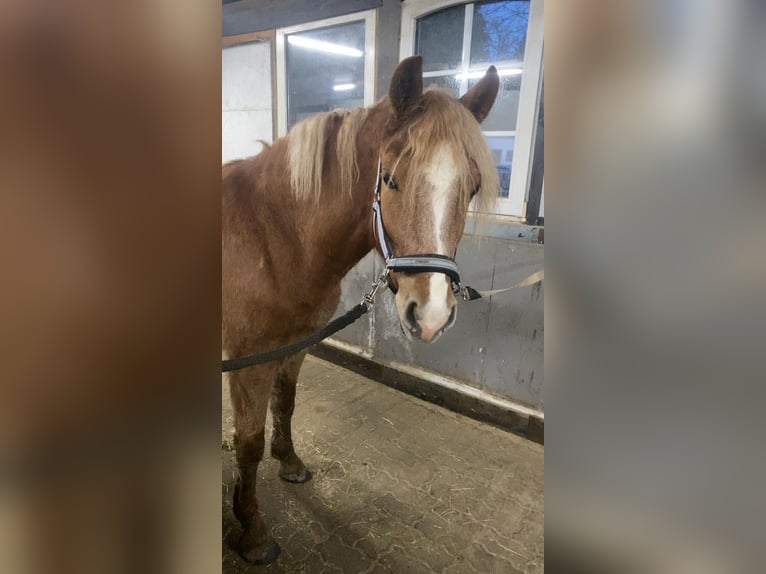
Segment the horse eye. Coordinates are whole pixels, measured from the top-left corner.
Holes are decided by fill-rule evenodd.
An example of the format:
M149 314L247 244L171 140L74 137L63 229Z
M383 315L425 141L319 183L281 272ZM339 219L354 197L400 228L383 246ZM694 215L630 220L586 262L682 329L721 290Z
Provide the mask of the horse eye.
M398 185L394 179L388 174L387 173L383 175L383 181L389 189L396 190L398 190Z
M478 187L474 188L472 192L470 197L473 198L480 190L480 186L476 186Z

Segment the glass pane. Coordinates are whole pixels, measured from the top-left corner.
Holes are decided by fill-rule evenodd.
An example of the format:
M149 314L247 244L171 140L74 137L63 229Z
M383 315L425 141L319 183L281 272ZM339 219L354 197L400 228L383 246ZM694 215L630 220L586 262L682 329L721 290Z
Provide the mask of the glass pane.
M494 104L488 116L482 124L483 131L515 131L516 129L521 81L522 75L518 73L519 69L511 70L506 70L500 69L501 79L499 91ZM473 79L468 82L469 89L478 82L478 79ZM501 75L510 72L512 75Z
M475 4L472 31L470 64L490 63L506 60L522 61L524 57L530 1L509 1L481 2Z
M460 98L460 82L456 79L454 74L445 76L431 77L423 78L424 86L436 85L449 91L454 98Z
M464 4L442 10L417 20L416 42L415 55L423 55L423 67L424 71L450 70L459 67L462 62L462 48L465 13Z
M486 139L496 163L500 182L500 189L499 196L506 198L509 196L509 192L514 149L515 145L515 137L511 136L505 137L488 136Z
M351 108L364 106L364 65L365 21L351 23L288 35L286 39L287 99L287 125L288 129L301 120L318 112L341 108Z

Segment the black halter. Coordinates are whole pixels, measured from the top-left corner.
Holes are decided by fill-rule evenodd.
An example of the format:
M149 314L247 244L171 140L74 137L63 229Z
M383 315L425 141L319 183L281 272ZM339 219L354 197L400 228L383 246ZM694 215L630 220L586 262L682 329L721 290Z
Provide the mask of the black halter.
M380 188L382 164L379 158L372 208L375 233L388 270L413 273L432 272L442 273L450 277L452 288L455 293L460 292L460 278L457 265L454 259L445 255L428 253L418 254L412 254L395 257L389 246L389 242L384 227L381 208L381 192ZM388 286L395 294L398 289L388 276Z

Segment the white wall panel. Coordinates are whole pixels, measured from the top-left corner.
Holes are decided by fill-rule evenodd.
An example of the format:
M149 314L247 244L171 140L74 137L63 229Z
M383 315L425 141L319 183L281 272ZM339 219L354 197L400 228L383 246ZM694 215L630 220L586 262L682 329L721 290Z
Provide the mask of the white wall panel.
M222 52L222 162L247 157L258 153L262 146L257 140L272 141L273 127L272 94L271 49L270 42L242 44L225 48Z

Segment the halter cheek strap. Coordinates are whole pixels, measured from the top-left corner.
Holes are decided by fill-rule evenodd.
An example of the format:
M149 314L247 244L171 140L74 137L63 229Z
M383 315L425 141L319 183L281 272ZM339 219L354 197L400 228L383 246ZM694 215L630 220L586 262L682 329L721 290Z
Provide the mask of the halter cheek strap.
M395 257L390 247L383 221L381 206L381 192L380 187L382 167L381 159L379 159L372 207L375 233L388 270L400 272L419 273L427 272L444 274L450 277L453 290L457 293L460 289L460 278L457 265L454 259L445 255L428 253L420 254L412 254ZM394 284L389 280L389 286L394 293L397 289Z

